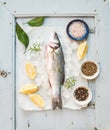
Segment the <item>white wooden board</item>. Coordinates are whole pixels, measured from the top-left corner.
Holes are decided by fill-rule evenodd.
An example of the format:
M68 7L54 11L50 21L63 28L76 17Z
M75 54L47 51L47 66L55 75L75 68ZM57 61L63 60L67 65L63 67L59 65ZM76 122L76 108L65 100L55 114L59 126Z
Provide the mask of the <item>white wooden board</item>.
M82 0L64 0L66 1L58 0L53 1L51 0L46 0L44 3L44 0L38 0L34 1L30 0L15 0L0 0L0 37L1 35L0 43L1 47L0 48L0 68L8 72L12 73L5 78L0 77L1 86L0 97L1 106L0 107L0 116L1 114L0 123L0 129L3 130L62 130L110 130L110 102L109 104L110 94L109 95L110 90L109 83L110 79L109 77L110 73L109 69L110 63L109 59L110 47L109 43L110 39L109 32L110 34L110 18L109 13L110 11L109 0L94 0L90 1L86 0L80 1ZM30 112L26 112L21 109L18 104L18 97L16 97L16 88L15 57L15 45L16 47L15 38L15 18L22 17L42 16L40 15L51 16L78 16L76 17L82 16L91 17L96 20L90 25L94 25L95 29L95 36L93 35L88 39L90 42L93 37L94 43L89 45L89 50L88 57L93 59L100 63L101 71L100 75L98 79L89 83L89 85L94 92L94 96L93 101L95 101L95 109L90 108L79 111L68 110L64 109L62 111L58 110L54 111ZM88 22L91 23L91 20Z
M94 31L94 21L95 19L91 17L68 17L59 17L55 16L57 17L50 17L45 19L44 25L38 28L28 27L30 26L26 25L22 24L33 18L18 18L17 21L21 26L28 34L30 39L30 45L37 41L40 42L41 42L41 47L42 45L44 51L40 52L36 57L30 57L29 53L24 54L24 48L20 42L16 39L16 65L16 88L17 102L18 104L16 105L26 110L28 110L28 112L34 110L43 110L41 109L40 109L30 101L29 97L25 95L25 96L18 93L20 87L29 82L31 82L27 77L25 70L25 63L29 61L30 61L35 65L36 65L38 72L40 73L38 69L44 64L44 67L45 65L45 45L48 44L49 38L52 31L56 31L58 34L63 48L66 61L64 62L67 62L66 69L66 78L69 76L73 76L77 78L77 81L76 86L83 85L88 85L87 81L83 78L81 77L79 68L80 68L81 61L78 61L77 54L76 56L77 51L78 43L69 39L68 38L66 34L66 27L68 23L69 22L74 19L78 18L84 20L88 25L90 29L90 30ZM72 90L74 87L70 90L62 89L63 109L62 111L57 110L59 114L66 110L64 108L72 109L74 110L81 109L81 107L76 105L73 101L72 98ZM47 88L49 91L50 92L46 94L45 92L46 88L45 85L48 86L48 80L47 76L45 77L46 81L46 85L44 82L44 86L38 93L42 95L48 105L47 106L44 110L46 109L51 109L51 96L48 96L47 97L48 99L45 98L45 94L46 95L51 93L51 88L47 87ZM90 117L88 117L89 111L90 111L88 107L86 110L85 117L84 116L85 121L89 120L91 122L87 122L90 123L92 126L92 122L91 121L94 115L94 113L92 117L93 110L91 113ZM92 46L94 42L94 33L92 33L90 32L88 39L88 45ZM36 78L36 81L35 79L34 83L38 83L38 85L42 86L41 82L40 84L41 78ZM58 129L59 128L54 125L54 126L50 128L53 129L56 127L55 129ZM71 117L73 116L69 114L70 117L75 119L76 117ZM34 129L36 126L37 125L33 125L32 129ZM69 67L70 67L72 71L72 74L71 71L67 68ZM54 111L48 110L47 113L50 111L53 113L54 113ZM47 130L50 127L46 126L45 126ZM42 59L42 62L39 62L39 59ZM78 121L79 114L78 116L77 114L77 121ZM70 48L68 48L67 49L68 43ZM37 57L41 55L42 57L39 58ZM41 70L41 77L43 72ZM39 126L39 128L44 128L41 126ZM88 52L87 56L88 58L89 50ZM85 110L82 110L82 114L83 116L83 111ZM33 116L29 118L35 118ZM43 70L45 71L45 67L44 68ZM74 52L71 51L74 50ZM45 78L41 79L44 80L44 79ZM74 111L73 111L74 113L76 112ZM69 51L66 50L68 49ZM64 99L67 98L66 100ZM34 124L34 119L33 122ZM67 55L68 53L68 57ZM38 58L38 62L37 60Z

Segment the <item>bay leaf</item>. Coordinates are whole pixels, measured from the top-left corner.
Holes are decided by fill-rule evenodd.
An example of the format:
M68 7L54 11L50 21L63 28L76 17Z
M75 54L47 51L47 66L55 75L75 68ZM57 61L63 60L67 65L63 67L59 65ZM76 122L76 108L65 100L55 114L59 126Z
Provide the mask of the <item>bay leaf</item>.
M37 17L35 18L34 18L26 23L29 23L27 24L33 27L40 26L42 25L44 21L44 17Z
M25 47L25 49L28 47L29 43L29 38L26 32L22 29L18 23L16 23L16 33L19 40Z

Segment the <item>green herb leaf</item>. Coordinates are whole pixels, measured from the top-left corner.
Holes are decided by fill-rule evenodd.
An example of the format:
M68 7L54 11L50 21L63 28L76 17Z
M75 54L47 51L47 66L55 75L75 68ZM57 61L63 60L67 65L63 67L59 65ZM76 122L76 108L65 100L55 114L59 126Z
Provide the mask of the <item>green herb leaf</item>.
M28 36L24 30L22 29L18 23L16 23L16 30L17 36L19 40L25 47L25 50L27 48L29 44L29 40Z
M74 77L71 77L65 80L67 81L64 82L64 86L68 89L72 87L73 86L75 86L76 80L75 81Z
M27 22L29 25L33 27L40 26L42 25L44 21L44 17L37 17Z
M28 50L32 52L30 53L34 52L37 52L41 50L40 45L41 44L38 44L37 42L33 44Z

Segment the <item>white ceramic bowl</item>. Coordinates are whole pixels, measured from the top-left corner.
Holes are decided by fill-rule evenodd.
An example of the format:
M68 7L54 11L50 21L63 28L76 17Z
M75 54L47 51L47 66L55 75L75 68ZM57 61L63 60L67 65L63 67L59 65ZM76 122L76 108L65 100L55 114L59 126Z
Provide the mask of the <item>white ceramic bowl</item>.
M86 60L86 61L82 63L80 68L81 74L85 79L91 80L96 78L99 74L99 66L95 61L91 60ZM91 76L89 76L85 75L82 71L82 66L86 63L88 62L92 62L97 66L97 70L96 73L95 73Z
M73 91L73 98L74 102L78 105L83 106L87 105L92 99L92 92L90 88L86 86L77 86L79 87L75 87ZM76 98L74 94L77 88L78 89L79 88L84 88L88 90L88 94L89 94L86 100L82 101L80 101L77 99Z

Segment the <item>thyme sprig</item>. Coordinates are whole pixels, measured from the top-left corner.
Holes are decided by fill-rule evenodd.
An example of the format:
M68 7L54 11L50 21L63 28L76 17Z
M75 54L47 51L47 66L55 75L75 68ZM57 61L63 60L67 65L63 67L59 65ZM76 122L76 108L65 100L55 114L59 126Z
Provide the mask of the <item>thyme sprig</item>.
M73 78L75 77L70 77L67 79L66 80L64 83L64 86L68 89L74 86L75 86L76 81L77 80Z
M40 44L36 42L28 49L32 54L32 52L36 52L41 51Z

